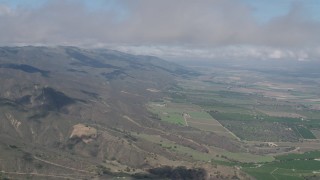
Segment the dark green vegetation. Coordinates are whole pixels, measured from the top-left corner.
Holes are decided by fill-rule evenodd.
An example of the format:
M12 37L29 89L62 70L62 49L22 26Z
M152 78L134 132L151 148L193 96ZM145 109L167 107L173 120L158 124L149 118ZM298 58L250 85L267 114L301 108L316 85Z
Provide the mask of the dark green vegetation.
M41 70L32 66L27 65L23 64L0 64L0 68L5 68L17 70L23 71L29 73L41 73L42 76L48 76L49 71L47 71Z
M310 130L305 127L301 125L297 126L295 126L294 129L296 129L297 133L302 137L300 138L309 139L316 139L316 138Z
M316 175L320 169L320 161L315 159L320 158L320 151L311 151L313 152L308 152L301 154L291 154L287 155L277 156L275 161L271 163L261 164L260 166L244 167L243 169L250 174L258 179L287 179L291 180L300 179L309 179L314 178L316 179L320 177Z
M220 121L226 120L241 121L262 121L277 122L292 123L296 123L301 122L301 119L299 118L281 117L274 117L262 114L260 115L247 114L237 113L228 113L220 112L210 111L210 115L211 115L216 119Z
M309 151L311 152L307 152L302 154L292 154L277 156L275 158L280 161L284 161L301 160L310 160L319 159L320 157L320 151Z
M201 169L187 169L184 167L180 166L173 169L171 168L173 167L166 166L164 167L155 168L148 171L151 172L149 173L156 175L161 178L178 179L193 179L202 180L206 179L207 175L205 170Z

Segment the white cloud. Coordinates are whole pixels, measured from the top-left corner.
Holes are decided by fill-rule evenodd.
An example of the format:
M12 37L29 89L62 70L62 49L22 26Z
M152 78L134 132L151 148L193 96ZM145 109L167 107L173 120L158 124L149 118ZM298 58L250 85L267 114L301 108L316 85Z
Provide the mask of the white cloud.
M316 60L319 58L319 54L315 54L320 48L308 49L302 49L298 50L294 48L293 49L283 48L277 48L262 46L228 46L212 48L208 47L202 47L178 46L139 46L123 45L119 46L115 45L106 45L100 47L105 47L133 54L142 55L151 55L161 57L166 59L183 60L187 58L189 59L198 60L256 60L277 59L307 61Z
M269 58L274 59L280 59L284 57L285 55L285 53L279 50L275 50L269 54Z
M71 0L50 0L37 8L19 8L11 9L0 4L0 39L1 45L20 44L71 45L78 45L86 47L103 47L107 45L117 46L119 50L131 51L138 54L151 54L163 57L176 58L187 57L191 58L240 59L250 58L263 59L267 58L276 59L283 59L290 58L300 60L315 59L320 57L320 36L320 22L312 20L312 18L305 16L306 9L301 6L306 1L297 1L302 4L294 5L288 14L272 19L267 23L259 24L253 16L252 8L240 0L203 0L199 1L189 0L137 0L121 0L113 1L123 5L121 6L126 12L126 16L119 20L118 10L101 8L95 11L87 8L83 1ZM125 44L122 48L119 44Z
M12 12L11 8L5 5L1 5L0 3L0 16L5 15L10 15Z

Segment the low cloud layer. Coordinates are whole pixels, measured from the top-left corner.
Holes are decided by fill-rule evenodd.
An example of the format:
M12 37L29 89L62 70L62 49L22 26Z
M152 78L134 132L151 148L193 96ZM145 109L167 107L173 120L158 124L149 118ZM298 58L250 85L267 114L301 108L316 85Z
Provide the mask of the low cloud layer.
M110 46L109 48L129 53L141 55L150 55L163 57L163 58L181 61L186 60L202 60L206 61L211 60L264 60L272 59L275 60L285 60L310 61L315 61L319 60L320 54L320 48L279 48L256 46L227 46L208 48L210 47L203 48L184 46L183 47L179 46L171 47L173 46L135 46L124 45L120 46Z
M195 56L205 56L209 58L243 58L247 56L253 58L294 58L299 60L308 59L315 59L319 58L320 36L320 21L315 20L310 17L303 1L292 1L292 6L288 13L282 16L276 17L265 23L260 23L253 15L254 9L244 1L236 0L204 0L200 1L188 0L137 0L133 1L129 0L107 1L106 8L89 8L87 3L82 0L50 0L41 6L32 8L22 6L14 8L0 2L0 39L1 45L30 44L61 45L78 45L91 47L116 45L118 49L136 52L150 50L150 52L157 50L159 56L170 56L184 54ZM158 49L164 49L168 48L164 51Z

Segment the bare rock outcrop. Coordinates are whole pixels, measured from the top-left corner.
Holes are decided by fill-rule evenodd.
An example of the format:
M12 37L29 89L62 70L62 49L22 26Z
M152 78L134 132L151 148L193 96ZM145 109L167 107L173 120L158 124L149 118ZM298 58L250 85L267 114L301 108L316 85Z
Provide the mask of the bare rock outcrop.
M70 139L75 138L80 138L83 142L88 143L92 141L97 138L97 130L95 128L82 124L77 124L73 126L73 130L70 136Z

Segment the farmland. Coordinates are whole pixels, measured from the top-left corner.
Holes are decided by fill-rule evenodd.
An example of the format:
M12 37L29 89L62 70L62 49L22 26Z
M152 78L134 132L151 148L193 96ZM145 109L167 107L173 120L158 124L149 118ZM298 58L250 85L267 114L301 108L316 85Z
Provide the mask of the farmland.
M265 76L258 72L250 71L223 71L218 68L216 73L207 73L193 79L180 79L178 84L166 90L167 97L159 101L150 102L147 106L149 110L164 122L176 124L180 126L194 128L206 132L211 132L224 137L232 139L241 143L245 149L235 153L210 146L210 154L202 155L192 150L183 148L173 144L163 144L162 146L180 153L186 153L198 160L210 161L214 164L240 167L245 172L258 179L301 179L318 175L320 164L318 159L319 151L313 151L320 148L319 134L320 130L320 111L317 102L309 100L317 97L317 92L312 90L317 86L301 79L299 87L292 80L288 80L282 77ZM237 77L233 76L236 72Z
M304 179L304 177L316 176L317 172L319 172L320 168L320 162L316 159L320 157L320 151L313 151L311 152L307 152L303 154L293 154L278 156L276 157L276 161L269 163L262 164L257 167L245 167L244 170L250 174L258 179L279 179L283 178L290 179Z
M181 79L178 85L168 90L169 96L171 101L176 103L196 105L209 114L222 125L243 140L274 141L289 141L293 142L302 139L317 139L313 132L320 128L320 112L314 102L310 102L310 99L317 97L317 93L312 90L316 84L311 84L302 79L299 86L298 86L290 80L284 80L283 77L266 76L259 72L243 70L228 70L214 69L196 79ZM192 124L198 123L197 127L200 128L201 118L197 118ZM210 130L207 126L205 130Z
M216 120L207 112L198 105L188 104L175 103L167 101L165 101L165 104L160 104L156 102L150 103L149 108L151 112L157 114L163 121L176 124L183 126L188 126L196 128L205 131L215 132L220 135L234 138L232 134L226 129Z
M302 111L298 104L294 104L254 94L235 92L221 91L221 84L218 85L218 91L208 90L183 89L191 86L182 84L182 88L178 90L169 90L169 97L162 103L149 103L149 109L160 117L164 121L181 125L194 127L202 130L220 133L228 136L228 130L238 137L244 140L275 141L297 141L300 139L316 139L316 136L310 131L319 126L319 122L316 118L318 112L314 113ZM192 84L195 82L182 82ZM216 88L214 84L211 88ZM184 114L188 115L186 118Z

